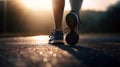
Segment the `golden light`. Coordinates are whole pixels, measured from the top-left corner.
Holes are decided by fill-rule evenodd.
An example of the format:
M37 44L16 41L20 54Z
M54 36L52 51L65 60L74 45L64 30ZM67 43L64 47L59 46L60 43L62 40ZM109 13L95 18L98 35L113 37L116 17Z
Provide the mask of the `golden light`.
M36 43L40 44L38 43L48 43L49 37L45 35L42 35L38 36L33 36L29 39L33 39Z
M16 0L19 1L22 6L28 9L33 10L52 10L52 0ZM116 3L117 2L119 1L117 0L109 0L105 1L101 0L83 0L82 9L84 10L88 9L87 10L89 9L92 10L90 9L95 10L106 10L108 6L109 7L111 5ZM70 7L69 0L65 0L66 3L65 10L70 10Z
M22 5L28 9L35 10L46 10L51 9L51 0L20 0L20 2Z
M92 8L97 7L96 5L95 7L95 2L90 0L84 0L83 3L82 8L85 9L94 9Z
M33 36L30 38L37 40L48 40L48 36L44 35L40 35L42 36Z
M106 11L108 7L117 3L119 1L117 0L106 0L108 1L100 0L83 0L83 2L82 9L85 10L91 10L102 11Z

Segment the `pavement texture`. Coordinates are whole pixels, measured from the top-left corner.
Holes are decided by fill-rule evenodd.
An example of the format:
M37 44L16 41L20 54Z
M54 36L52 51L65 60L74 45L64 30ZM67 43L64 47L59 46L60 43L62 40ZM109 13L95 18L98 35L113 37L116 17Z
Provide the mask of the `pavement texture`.
M0 67L120 67L120 37L118 36L81 36L81 38L79 42L76 46L71 46L63 44L59 44L55 45L47 44L48 39L47 36L31 36L25 37L26 36L22 37L4 37L0 38Z

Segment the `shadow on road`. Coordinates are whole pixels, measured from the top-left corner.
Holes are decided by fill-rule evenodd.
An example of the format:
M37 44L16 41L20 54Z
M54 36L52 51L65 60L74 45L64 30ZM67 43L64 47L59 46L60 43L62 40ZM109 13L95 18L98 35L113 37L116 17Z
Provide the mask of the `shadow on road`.
M84 67L114 67L118 66L119 67L118 64L120 63L116 60L118 59L116 59L111 56L101 52L101 51L91 48L84 47L80 46L71 46L61 44L57 45L53 45L59 47L61 49L66 51L76 58L77 60L78 58L78 60L83 62L83 65L82 67L86 66Z

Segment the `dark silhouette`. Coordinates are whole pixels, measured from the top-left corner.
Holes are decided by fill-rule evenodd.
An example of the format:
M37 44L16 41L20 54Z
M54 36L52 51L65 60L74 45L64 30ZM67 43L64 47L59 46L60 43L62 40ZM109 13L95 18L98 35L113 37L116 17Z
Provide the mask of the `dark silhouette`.
M18 33L16 32L22 33L20 32L25 32L24 24L26 23L24 23L25 21L25 15L24 17L20 16L22 15L21 10L21 8L17 5L18 4L11 1L8 1L7 4L7 9L6 13L7 15L6 19L7 23L7 32L13 33L11 32ZM21 19L22 18L24 19ZM23 20L24 20L24 21L23 21Z
M101 24L100 24L102 27L103 28L103 32L114 33L120 33L120 25L119 27L120 23L120 2L119 2L114 6L109 7L107 11L104 13L106 13L105 17L101 20Z
M0 33L3 33L4 31L4 3L0 1Z

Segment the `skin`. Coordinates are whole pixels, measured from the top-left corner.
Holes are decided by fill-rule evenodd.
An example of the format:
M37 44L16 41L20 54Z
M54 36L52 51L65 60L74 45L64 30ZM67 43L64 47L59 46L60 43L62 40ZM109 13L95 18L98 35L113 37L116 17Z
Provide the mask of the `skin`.
M58 31L62 31L63 30L62 27L62 21L64 9L65 4L65 0L52 0L52 5L53 3L52 7L53 5L53 11L55 23L55 30ZM71 9L71 10L75 10L79 15L79 11L80 11L83 0L68 0L70 1Z

